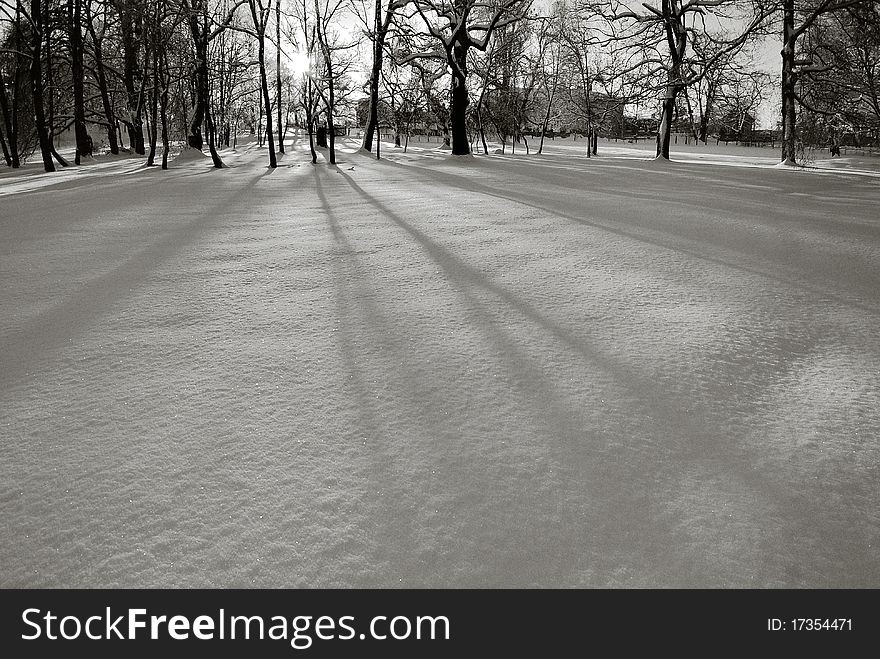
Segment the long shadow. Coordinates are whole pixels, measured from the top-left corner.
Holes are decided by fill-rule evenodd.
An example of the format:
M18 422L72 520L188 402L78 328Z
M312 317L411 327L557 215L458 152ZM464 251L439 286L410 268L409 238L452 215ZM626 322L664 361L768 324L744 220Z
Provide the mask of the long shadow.
M582 357L591 362L596 363L609 372L622 373L620 363L611 360L589 346L583 339L547 317L531 305L490 280L482 273L453 254L448 249L433 241L425 234L406 222L402 218L361 188L349 175L344 176L350 186L369 203L379 210L395 224L411 235L415 240L443 269L448 279L462 289L482 289L498 298L526 318L540 327L562 343L576 350ZM654 389L653 385L634 377L628 377L628 388L643 398L652 398Z
M340 183L336 168L312 169L316 192L335 244L333 259L336 312L339 322L336 333L344 370L343 387L355 400L355 421L347 440L358 444L363 441L371 466L366 475L370 492L384 492L386 496L370 498L367 520L375 527L369 536L376 566L371 574L357 575L358 584L368 586L394 584L399 577L409 586L452 585L447 581L457 568L443 551L432 557L434 565L426 566L423 544L425 533L423 513L429 501L413 496L411 474L428 471L428 467L455 461L458 453L439 429L445 418L438 411L448 406L413 365L421 362L418 345L410 340L416 334L405 329L405 318L390 316L375 299L381 289L374 287L372 268L359 256L358 247L349 237L325 190L325 180ZM439 496L449 502L475 489L469 479L459 478L444 491L432 493L431 500ZM452 528L441 528L442 535L436 538L438 546L446 546ZM394 362L394 370L377 372L390 362ZM413 432L412 441L406 442L402 432ZM448 466L443 472L454 473L454 469ZM407 508L407 501L412 501L413 510Z
M168 176L179 178L208 175L219 170L207 164L203 169L184 173L174 166L170 160L171 167L167 170L162 170L158 164L148 168L144 163L121 172L115 172L100 170L94 171L87 169L68 174L59 180L25 190L6 192L0 189L0 198L7 196L23 197L45 193L55 193L72 190L83 187L88 187L93 194L98 189L113 188L119 184L119 178L123 178L127 184L146 182L153 184L158 182L152 179ZM46 203L41 198L40 203Z
M591 163L558 157L558 163L548 163L543 156L539 159L505 159L505 166L520 170L526 174L536 167L556 171L553 183L564 181L561 187L579 191L588 181L591 195L640 199L655 205L660 204L667 210L678 207L697 207L706 212L730 213L729 198L736 198L738 205L736 211L739 217L747 216L766 221L768 209L776 205L784 212L794 214L795 210L784 207L783 200L789 195L801 195L819 200L829 210L819 218L798 215L795 220L798 225L811 227L833 236L843 230L876 240L880 235L880 224L852 220L838 211L841 204L854 203L864 204L867 199L854 200L839 195L840 191L804 192L793 183L803 182L790 176L791 172L763 171L761 183L755 183L755 172L747 170L748 174L741 176L743 168L692 162L672 162L661 165L643 161L627 165L601 160ZM683 188L670 186L670 175L674 173L681 174L694 173L701 184ZM616 176L618 170L625 170L639 177L637 186L625 187L618 178L609 181L610 171ZM849 182L859 189L877 196L876 189L860 179ZM714 187L706 187L706 183L733 190L735 194L718 196L713 194ZM724 170L724 176L716 175L718 167Z
M338 258L334 258L336 303L337 314L341 321L339 331L341 352L351 384L352 389L358 401L359 427L357 435L375 437L379 435L381 426L373 409L361 363L355 352L351 326L353 322L352 315L359 305L365 306L372 325L376 326L382 336L391 328L367 295L358 295L352 288L359 287L367 288L369 275L356 255L356 251L342 231L332 205L325 194L320 171L312 170L316 192L338 250Z
M583 412L573 403L567 404L557 386L549 379L539 363L523 351L468 288L457 287L465 299L467 311L485 329L495 354L502 360L520 404L528 408L536 430L568 428L555 442L564 454L551 461L551 472L576 468L580 473L569 476L567 483L583 482L583 491L595 493L589 510L575 509L555 510L549 501L527 501L525 493L517 493L504 512L511 519L537 515L543 523L528 527L499 520L477 523L484 490L485 475L494 465L458 461L459 450L469 455L468 443L480 438L463 436L451 441L431 425L433 408L448 408L448 402L434 401L417 374L406 366L408 359L401 359L397 371L383 377L397 385L395 400L414 410L407 422L421 424L420 434L433 439L420 450L440 452L438 456L418 455L414 459L445 465L444 492L459 521L468 527L467 544L457 549L484 567L482 573L468 575L471 584L502 586L538 584L572 585L572 581L598 570L601 574L590 581L594 585L607 585L616 564L637 565L645 556L663 552L657 547L646 550L643 542L620 543L620 515L614 511L633 496L632 489L623 489L622 482L594 470L600 456L607 451L599 438L584 431ZM343 230L322 188L321 177L315 172L316 189L343 260L337 267L337 310L342 321L339 331L341 353L346 365L348 383L359 403L358 434L378 438L383 424L374 398L370 396L365 363L370 356L359 357L351 327L358 322L357 310L361 308L369 337L392 337L399 333L401 319L392 322L365 291L371 275ZM398 549L392 569L412 583L451 585L443 581L457 569L448 551L434 558L433 575L425 573L424 557L411 550L419 546L410 529L395 516L393 505L379 520L388 536L395 536ZM674 532L651 518L645 505L628 505L627 519L634 526L655 531L643 535L649 544ZM394 476L392 466L400 463L402 456L390 453L380 444L369 448L376 456L377 488L387 488ZM496 534L484 544L495 544L495 553L480 560L469 543L488 533ZM554 539L541 531L555 515L557 531L560 525L573 531ZM579 543L577 530L588 528L592 536L586 544ZM397 338L390 345L409 345ZM580 455L575 468L570 457ZM449 541L440 538L441 547Z
M150 273L195 242L228 211L229 206L245 194L253 181L244 181L213 204L205 208L189 221L176 224L159 238L143 248L126 256L124 260L106 273L90 281L50 308L28 318L19 326L5 333L5 340L17 347L16 351L4 350L0 353L0 370L3 374L0 387L7 388L40 367L46 353L70 344L72 339L96 325L103 314L141 285ZM139 191L145 196L144 202L147 206L155 195L161 195L161 187L145 187ZM199 202L189 199L190 204Z
M429 170L419 167L413 167L390 161L385 161L393 166L407 171L410 175L414 169L421 169L426 182L442 182L454 188L470 191L506 201L513 201L547 214L623 237L666 249L710 263L775 281L837 303L873 314L880 314L880 307L842 296L821 286L807 282L802 278L789 277L773 271L747 265L737 261L708 255L699 251L686 248L681 244L684 240L693 241L693 237L679 233L671 232L677 238L665 240L650 237L631 229L625 229L620 226L644 229L645 225L635 225L630 221L620 218L616 220L617 226L577 216L546 203L536 201L532 195L513 189L499 190L460 175L434 169ZM860 285L867 290L874 291L879 288L861 278ZM730 250L728 245L716 243L716 248ZM651 230L659 233L662 229L651 226ZM628 196L627 192L619 192L617 196Z
M397 490L397 479L395 474L402 457L391 451L386 425L370 385L369 358L358 341L357 326L361 321L368 327L367 340L387 341L395 332L393 323L383 313L370 295L371 274L357 255L356 248L347 237L324 189L323 177L336 170L316 169L312 170L315 189L336 247L332 255L336 309L339 325L336 334L345 377L341 386L355 399L355 424L346 439L353 443L362 441L373 465L368 476L376 481L369 486L370 491ZM376 525L376 533L371 536L372 545L363 548L373 553L377 564L374 574L356 575L363 586L375 586L377 578L384 586L391 582L386 575L401 574L409 580L420 571L406 562L416 555L417 540L407 520L399 517L395 512L368 510L366 516L369 522ZM398 376L413 381L412 375L402 368L396 374L388 374L388 380ZM400 502L396 495L385 505L396 506ZM381 506L383 502L377 501L373 505ZM389 565L389 556L394 563Z
M404 220L389 208L364 191L349 175L344 178L356 193L378 210L394 224L407 232L441 268L446 278L466 297L473 308L478 308L481 303L475 291L483 291L500 300L579 355L588 366L598 367L633 396L634 404L646 418L656 422L658 437L668 441L639 448L645 464L679 462L699 468L704 464L723 465L724 472L733 474L753 492L760 492L762 503L780 511L780 518L787 520L787 532L800 537L809 537L814 531L818 518L803 515L803 503L797 493L793 493L769 479L750 465L738 444L717 439L717 429L700 424L699 409L692 409L672 419L670 411L689 407L676 397L674 390L665 390L646 376L592 348L585 339L548 318L533 306L488 279L480 272ZM513 360L528 363L524 355L518 354L512 342L495 338L499 351L513 350ZM622 472L615 472L615 477L650 478L647 473L628 473L625 467ZM526 378L536 377L542 387L548 386L537 371L527 368ZM676 560L675 547L658 548L660 553L671 552L667 557L674 564ZM558 446L563 463L571 454L572 446ZM494 322L483 312L486 328L495 326ZM629 518L638 524L643 521L639 514L631 514ZM644 522L656 532L657 523ZM619 510L609 509L609 514L621 515ZM629 500L624 490L620 495L623 501ZM682 438L692 438L687 444ZM688 401L693 408L694 401Z
M597 367L632 394L636 410L656 423L652 432L660 442L643 448L647 461L656 456L659 464L667 464L673 478L687 464L701 470L711 465L736 478L752 492L760 494L760 503L779 513L779 519L785 520L787 538L819 538L834 549L836 558L842 559L848 541L835 537L836 523L832 520L822 527L823 516L805 514L811 508L804 498L810 493L796 491L773 479L766 469L757 469L750 454L753 449L705 424L701 417L700 401L689 400L686 383L662 387L649 377L591 347L587 340L548 318L533 306L488 279L479 271L411 225L360 187L349 175L344 178L354 191L396 225L407 232L440 266L445 276L477 307L481 303L474 292L483 291L500 300L578 354L586 365ZM624 470L623 477L647 478L645 473L628 473ZM856 559L863 565L870 563L869 552ZM659 550L674 552L668 557L675 562L674 547ZM564 456L570 454L570 447L559 447ZM686 410L673 419L674 410Z
M612 199L639 199L662 207L667 211L677 208L696 209L708 213L730 214L731 210L721 195L717 204L711 189L694 185L686 189L670 188L669 171L698 173L702 182L707 180L729 189L733 187L738 203L736 211L738 219L750 219L759 224L767 224L767 209L778 208L782 225L809 227L832 239L847 232L876 242L880 236L880 224L847 218L840 205L857 203L863 206L868 199L854 200L848 197L834 196L834 192L821 195L799 192L785 172L764 172L769 176L776 175L776 185L758 185L749 177L745 182L734 177L741 172L738 168L726 168L730 173L726 178L706 179L711 167L697 163L669 163L660 168L644 163L623 166L605 161L589 164L568 161L561 166L547 165L542 156L540 160L504 159L505 167L517 168L526 175L535 168L550 169L561 172L550 185L555 186L561 181L560 190L579 190L589 184L591 196ZM524 187L514 191L494 191L495 195L534 205L567 219L584 220L545 205L552 192L542 189L543 196L540 201L523 193ZM827 207L827 212L802 215L795 208L784 205L788 194L817 198ZM618 223L657 232L665 231L683 240L693 242L695 237L683 231L669 231L668 227L657 226L659 218L655 216L647 223L636 225L623 218L615 218ZM624 169L640 176L631 186L616 178L610 179L608 170ZM761 247L770 262L775 254L771 245ZM859 188L876 196L875 188L858 181ZM413 164L409 168L415 167L432 176L435 171ZM731 245L718 243L715 246L730 251ZM480 189L488 194L492 192L484 186ZM445 170L444 175L457 176ZM703 242L710 242L704 235Z
M425 234L408 223L386 206L367 193L349 176L345 174L345 179L353 189L369 203L379 210L395 224L411 235L415 240L443 269L448 279L462 289L483 289L501 300L520 314L540 327L562 343L577 351L585 359L611 373L626 374L625 380L628 388L644 400L652 400L656 394L654 384L639 377L634 373L627 373L627 369L618 362L611 359L589 346L584 339L544 315L533 306L487 278L484 274L456 256L443 246L433 241Z

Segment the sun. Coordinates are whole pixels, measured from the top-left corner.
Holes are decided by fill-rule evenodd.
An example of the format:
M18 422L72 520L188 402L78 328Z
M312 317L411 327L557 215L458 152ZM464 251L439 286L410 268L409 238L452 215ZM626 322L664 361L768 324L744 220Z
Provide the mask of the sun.
M310 66L310 59L306 53L289 48L282 48L283 66L289 70L294 76L300 76L309 70Z

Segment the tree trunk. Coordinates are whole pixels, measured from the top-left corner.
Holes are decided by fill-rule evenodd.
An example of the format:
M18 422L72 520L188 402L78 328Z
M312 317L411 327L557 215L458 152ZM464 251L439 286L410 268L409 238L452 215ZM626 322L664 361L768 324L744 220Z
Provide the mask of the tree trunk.
M7 166L10 167L12 166L12 161L7 143L2 126L0 126L0 148L2 148L3 156Z
M687 91L686 87L683 92L687 105L688 117L692 135L696 143L700 142L699 141L699 136L696 124L694 117L693 108L690 100L690 96Z
M167 110L168 106L168 83L167 57L163 46L157 54L157 67L160 71L160 83L161 87L160 96L160 112L162 131L163 152L161 169L168 170L169 143Z
M122 33L123 59L124 70L123 76L127 97L127 104L130 116L127 124L129 135L129 144L133 151L140 155L145 155L145 149L141 111L142 104L140 90L135 82L138 71L138 57L142 35L142 19L139 13L141 6L128 7L120 11L120 28Z
M488 155L488 148L487 143L485 138L485 134L480 107L478 104L477 114L478 128L482 146L484 151L484 155Z
M334 165L336 164L335 141L335 126L333 116L332 104L334 103L334 97L332 81L329 90L329 102L330 104L328 108L328 143L330 160L330 164Z
M656 157L669 160L670 156L670 147L672 120L675 104L674 89L670 86L667 91L667 96L663 101L660 123L658 128Z
M35 122L44 169L47 173L56 171L52 158L52 144L47 126L44 105L42 71L42 46L44 23L42 16L41 0L31 0L31 17L32 21L30 81L33 101Z
M374 135L378 130L379 82L383 59L383 46L388 24L390 24L390 10L384 25L380 23L381 9L381 0L375 0L373 62L370 80L370 111L362 145L367 151L371 151ZM379 142L380 136L376 138L378 159Z
M141 79L141 85L138 93L139 101L138 112L136 122L139 127L139 133L142 144L140 154L146 156L146 148L153 130L149 114L144 114L146 107L146 94L147 82L150 78L151 74L151 65L150 61L152 53L152 44L146 43L144 49L144 58L143 69Z
M55 113L54 102L54 93L55 87L52 62L53 45L51 38L53 25L51 19L45 22L44 29L46 35L45 46L46 55L45 59L46 79L46 89L48 93L46 113L46 123L52 155L56 162L63 167L69 166L69 163L60 155L55 147L54 140Z
M11 79L4 80L2 67L0 67L0 110L2 114L9 148L12 168L17 169L21 164L18 145L19 129L17 100L21 91L21 82L24 68L22 64L24 47L23 36L20 27L23 4L16 2L12 32L15 36L16 51L12 53L13 61ZM7 93L7 84L12 96L11 102Z
M161 169L168 170L169 142L168 130L167 111L167 94L163 92L163 95L166 97L164 102L160 103L160 110L162 133L162 137L163 147Z
M700 118L698 139L705 144L707 144L709 123L714 104L714 93L713 86L710 84L706 97L706 103Z
M159 80L159 64L158 43L160 36L156 33L154 42L155 58L152 75L152 83L151 104L149 134L149 154L147 159L146 166L150 167L154 165L157 148L158 134L158 116L159 94L160 81Z
M266 122L266 133L268 145L269 158L270 168L277 168L277 161L273 134L271 104L269 92L268 79L265 66L265 23L264 21L259 29L258 40L258 58L263 100L265 106ZM252 3L255 25L257 22L256 7Z
M581 64L582 68L581 81L585 100L588 132L587 130L587 143L586 154L589 159L592 156L591 151L591 142L593 133L592 100L591 96L592 92L592 81L590 77L588 64Z
M283 154L285 153L284 140L286 129L286 123L283 119L282 84L281 73L281 27L280 29L281 15L280 8L281 4L281 0L275 0L276 36L276 88L278 147L278 151Z
M264 141L264 134L262 126L263 106L264 101L262 93L262 88L257 90L258 94L257 138L259 147L262 148Z
M192 116L189 120L187 142L189 147L202 150L204 143L202 132L202 126L204 122L208 101L208 77L207 54L207 41L202 32L197 14L189 17L189 23L196 53L195 87L196 97Z
M683 18L676 4L667 0L663 0L662 6L667 43L671 62L667 74L666 92L663 100L660 121L658 128L656 158L660 159L669 160L671 134L677 95L684 86L682 79L682 65L687 45L687 31L682 22Z
M20 162L17 147L17 129L15 113L9 101L6 90L6 83L1 69L0 72L0 114L2 114L3 124L3 131L8 142L9 158L9 164L12 168L16 169L20 167ZM16 75L9 87L16 93L18 86L16 83ZM18 53L14 53L16 72L18 68Z
M98 83L105 115L107 119L107 130L109 150L111 154L115 155L119 153L119 144L117 139L116 122L108 90L105 72L103 70L103 64L98 60L95 65L98 70Z
M335 146L335 127L334 123L335 103L335 88L334 72L332 56L326 33L323 28L318 5L318 0L315 0L315 14L319 17L316 28L316 35L324 61L326 78L327 78L327 95L325 99L326 112L327 116L327 129L329 133L329 163L335 165L336 163Z
M781 100L782 128L782 152L781 161L787 164L796 164L796 105L795 90L796 74L794 69L796 38L794 26L794 0L783 0L783 47L781 52L782 58Z
M542 154L543 145L546 131L548 125L556 87L556 82L554 82L553 88L548 95L548 101L543 122L541 126L541 133L539 147L537 153Z
M452 134L452 155L470 155L470 147L467 132L467 118L468 96L466 83L467 69L467 47L457 43L453 47L454 63L452 77L452 93L450 119Z
M225 166L216 149L216 131L212 115L210 109L210 103L207 104L205 112L205 122L208 133L208 142L209 152L212 159L213 166L216 168L222 168Z
M116 128L116 119L113 109L108 86L103 58L103 39L98 37L90 14L86 22L89 33L91 37L97 82L107 123L107 134L110 153L115 155L119 153L119 147Z
M309 144L312 162L312 164L316 164L317 160L317 154L315 149L314 136L314 121L312 109L312 98L313 94L311 77L307 82L305 105L306 123L309 140Z
M82 0L71 0L69 6L69 35L71 51L71 67L74 107L74 129L76 146L75 161L77 165L81 164L81 158L85 155L91 155L92 150L88 144L89 138L85 122L85 104L83 50L81 23Z
M190 147L202 150L204 143L202 128L203 123L208 133L208 146L214 167L219 168L225 167L216 150L213 120L210 111L210 96L208 58L209 25L206 15L191 11L188 20L196 54L195 86L196 98L194 113L188 125L187 143Z

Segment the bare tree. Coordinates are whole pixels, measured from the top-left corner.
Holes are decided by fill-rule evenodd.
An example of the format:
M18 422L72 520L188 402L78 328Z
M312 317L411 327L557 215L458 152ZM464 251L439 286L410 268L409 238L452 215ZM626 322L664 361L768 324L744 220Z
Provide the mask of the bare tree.
M797 106L806 110L796 121L797 140L801 138L815 142L822 138L837 144L844 133L850 132L856 142L873 129L880 130L880 11L875 3L865 2L834 8L816 16L797 41L794 78L794 93Z
M796 164L797 154L797 105L802 101L797 94L797 83L799 78L817 69L823 69L825 65L809 56L798 58L798 41L821 16L859 5L873 0L805 0L799 3L794 0L781 0L782 8L782 69L781 86L782 162L791 165Z
M469 101L467 85L468 71L468 54L471 49L485 52L495 31L503 26L522 20L525 16L531 4L530 0L413 0L416 10L438 47L430 51L410 54L409 58L444 58L450 70L452 79L451 90L450 117L452 136L452 154L465 155L471 153L467 130L467 113Z
M275 0L275 41L276 59L275 63L276 67L276 99L278 138L278 149L280 153L284 154L285 150L284 145L284 141L286 129L286 123L283 119L282 70L281 51L282 53L281 42L282 33L281 30L281 0Z
M215 11L210 5L209 0L178 0L186 17L195 53L194 87L195 95L195 105L189 126L187 140L190 147L201 150L204 144L202 126L206 126L209 150L215 168L221 168L225 165L216 150L216 132L211 109L210 76L208 49L210 42L229 27L238 9L244 4L247 0L236 0L223 11Z
M108 3L97 3L90 0L86 0L83 6L85 13L85 24L89 38L89 44L93 61L93 69L104 112L107 134L108 145L110 153L115 154L119 153L118 133L116 127L116 113L108 79L108 72L112 76L112 71L105 61L105 45L109 22L109 8Z
M149 93L151 106L149 130L149 151L146 165L152 166L155 160L161 125L162 149L162 169L167 169L170 149L168 119L169 93L172 77L169 56L169 44L175 31L181 26L183 18L182 14L169 5L167 0L154 0L151 9L146 18L146 29L150 39L149 48L151 55L151 81Z
M661 0L652 4L645 1L639 8L622 3L593 6L595 12L606 19L610 26L607 41L627 40L638 55L624 73L639 71L643 80L660 91L660 117L658 125L656 157L668 160L672 126L679 94L702 78L718 58L740 47L767 19L775 8L773 4L764 4L764 0L754 0L754 4L743 3L738 0ZM699 30L704 38L713 42L718 46L710 56L693 48L694 34ZM713 24L721 26L713 31L708 28ZM733 18L739 19L735 24Z
M91 155L92 150L88 143L90 141L85 124L85 101L84 78L82 20L82 8L83 0L70 0L68 5L69 11L69 17L68 21L74 103L74 129L76 145L75 162L79 166L83 155Z
M269 162L271 168L277 168L277 160L273 133L271 103L266 66L265 53L266 35L272 8L272 0L248 0L253 26L253 35L256 39L258 46L258 61L263 103L265 108L266 124L266 135L268 144ZM279 122L280 120L280 107L279 109ZM278 100L280 105L280 94Z
M372 47L372 60L370 76L368 83L369 89L369 113L361 147L368 151L372 151L373 140L378 128L379 106L379 89L382 76L385 47L396 13L407 6L411 0L386 0L383 7L383 0L374 0L372 15L367 10L367 3L362 0L356 6L358 15L364 25L366 35L370 40ZM376 156L380 157L379 137L376 137Z
M296 19L296 23L288 27L288 38L291 42L299 44L310 63L309 69L305 71L298 85L299 102L303 110L308 137L312 164L317 164L317 152L315 146L315 128L320 96L317 91L315 81L314 61L317 51L317 20L313 13L312 6L309 0L297 0L292 11Z
M42 0L31 0L30 7L30 22L31 40L30 57L31 61L30 72L30 82L32 94L34 118L44 168L46 172L54 172L55 168L52 154L52 145L44 106L43 75L42 61L43 57L43 34L46 24L42 6Z
M26 104L29 111L32 103L32 95L30 90L25 90L29 66L28 58L25 52L30 46L22 28L26 12L20 0L4 1L0 6L2 16L7 22L9 28L0 44L0 114L2 112L4 141L4 155L10 167L18 169L26 156L31 152L28 130L21 130L22 125L31 112L21 112Z
M538 38L535 65L543 92L544 110L540 120L540 139L537 153L542 155L545 138L557 96L564 59L560 15L561 6L557 4L552 16L547 20L542 20L538 30Z
M387 120L393 125L395 147L402 147L406 153L413 122L423 114L426 107L422 78L424 74L423 70L417 67L408 67L400 65L392 57L383 68L381 79L382 84L380 90L385 92L383 96L388 99L386 104L380 106L380 111L387 108ZM377 140L377 158L379 157L378 142ZM401 145L402 136L404 140Z
M326 117L329 155L330 164L336 165L335 139L336 135L335 115L339 99L340 83L352 64L352 59L345 55L358 45L356 39L342 40L333 25L345 8L344 0L314 0L315 34L319 56L319 65L314 72L317 91L323 102Z
M228 27L240 29L227 29L218 34L210 43L209 52L210 69L213 82L211 93L212 116L217 127L219 143L227 147L236 145L238 124L245 116L251 117L252 97L262 98L262 87L258 71L255 38L248 30L249 16L244 17L240 14L232 17Z
M755 66L751 50L747 48L724 52L717 57L712 56L719 46L713 41L700 39L698 34L693 45L704 61L713 63L705 68L703 77L684 91L695 140L707 143L710 129L717 126L721 118L739 117L740 123L746 114L753 113L765 99L770 86L770 76ZM693 111L692 101L696 106L696 118Z
M119 21L120 43L123 60L123 81L126 93L126 111L121 117L128 129L130 147L137 154L145 155L145 145L143 128L144 92L147 81L143 50L146 43L143 33L146 10L146 0L112 0ZM193 0L197 2L207 2L207 0Z
M496 30L492 46L487 50L486 83L480 97L485 99L482 104L484 112L479 113L486 116L493 126L502 146L502 152L506 150L507 139L511 139L512 153L517 142L524 138L528 153L527 139L523 133L533 107L533 102L539 79L538 54L532 50L534 36L531 22L521 21L502 26Z

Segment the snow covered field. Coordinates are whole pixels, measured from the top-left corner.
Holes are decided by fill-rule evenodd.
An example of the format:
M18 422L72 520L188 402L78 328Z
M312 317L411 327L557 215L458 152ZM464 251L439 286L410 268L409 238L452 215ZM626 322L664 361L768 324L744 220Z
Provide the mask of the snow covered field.
M347 142L338 168L309 164L300 144L269 171L265 154L248 147L224 154L230 168L213 171L209 160L190 159L165 173L126 158L59 173L0 176L0 587L232 586L351 587L880 587L880 178L871 162L839 159L812 172L773 168L774 161L718 151L709 159L678 152L679 162L657 165L622 144L588 161L574 145L548 143L546 155L454 157L414 144L406 155L386 144L379 163Z

